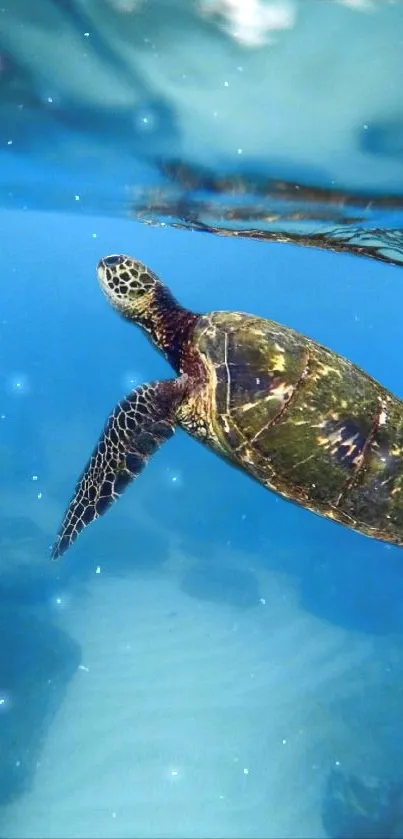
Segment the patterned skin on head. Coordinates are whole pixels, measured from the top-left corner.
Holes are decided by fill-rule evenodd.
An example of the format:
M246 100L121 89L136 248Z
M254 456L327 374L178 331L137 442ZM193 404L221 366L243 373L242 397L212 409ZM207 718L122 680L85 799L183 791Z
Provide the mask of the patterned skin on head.
M122 315L141 324L145 317L149 313L155 299L156 292L164 288L158 277L143 264L127 256L121 255L111 255L100 260L97 267L97 273L101 288L111 304Z
M98 278L102 290L111 304L124 318L141 327L154 344L164 355L177 372L183 372L180 361L182 352L192 327L198 319L198 315L181 306L170 291L150 269L142 263L126 255L110 255L100 260L97 267Z

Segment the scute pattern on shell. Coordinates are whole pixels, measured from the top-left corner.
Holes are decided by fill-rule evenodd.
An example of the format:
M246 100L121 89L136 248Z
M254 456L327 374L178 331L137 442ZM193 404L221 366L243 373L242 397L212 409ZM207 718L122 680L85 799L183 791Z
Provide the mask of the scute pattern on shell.
M194 338L210 376L211 406L209 440L217 450L269 488L313 511L374 537L403 545L403 403L353 363L293 330L277 323L242 313L214 312L200 319Z

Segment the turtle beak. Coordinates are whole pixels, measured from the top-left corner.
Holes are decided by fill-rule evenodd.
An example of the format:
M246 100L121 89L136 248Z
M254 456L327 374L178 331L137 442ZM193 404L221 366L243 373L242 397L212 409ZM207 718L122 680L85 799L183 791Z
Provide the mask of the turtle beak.
M100 260L97 266L97 274L99 283L103 292L109 297L110 295L110 290L107 283L108 277L107 264L108 266L108 258ZM110 271L109 274L110 277Z
M107 277L106 270L102 259L97 266L97 274L99 283L102 290L105 295L108 291L107 282Z
M119 274L120 268L124 263L126 258L122 255L113 255L102 258L98 263L97 268L98 280L102 291L113 306L123 313L123 305L125 296L122 291L119 285Z
M97 266L97 275L99 280L101 284L104 282L105 276L105 269L104 265L103 260L100 260Z
M97 274L100 285L104 292L108 291L107 290L107 267L112 268L120 264L121 259L118 255L114 255L103 258L98 262L97 269Z

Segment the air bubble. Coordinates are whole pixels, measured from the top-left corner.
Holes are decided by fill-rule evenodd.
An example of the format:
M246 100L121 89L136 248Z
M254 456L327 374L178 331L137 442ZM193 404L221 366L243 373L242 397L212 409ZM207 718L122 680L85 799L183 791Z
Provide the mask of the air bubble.
M0 691L0 713L7 712L11 709L12 702L11 701L9 694L8 694L4 691Z
M181 472L175 470L168 467L166 471L167 480L168 484L174 488L180 488L183 484L183 478Z
M45 107L51 108L60 107L60 97L56 91L51 89L44 89L40 95L40 99L42 103Z
M30 382L28 376L24 373L20 372L16 372L11 374L8 378L6 382L6 391L11 395L20 396L24 396L28 395L31 391Z
M158 127L158 118L155 112L151 108L141 107L135 111L134 118L134 125L137 131L146 134L152 133L156 131Z
M143 382L145 381L145 377L139 371L133 370L128 370L123 373L120 379L123 390L126 392L130 391L134 389Z

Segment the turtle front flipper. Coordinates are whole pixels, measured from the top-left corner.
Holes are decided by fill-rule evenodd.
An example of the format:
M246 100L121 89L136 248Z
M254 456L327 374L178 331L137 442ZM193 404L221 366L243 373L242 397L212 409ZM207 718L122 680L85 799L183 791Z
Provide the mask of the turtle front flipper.
M141 472L151 456L157 451L160 446L174 434L176 423L176 410L186 387L186 376L174 380L157 382L140 386L118 403L106 424L103 432L77 485L73 496L65 514L57 539L51 553L51 559L58 559L72 544L85 527L107 511L109 507Z

